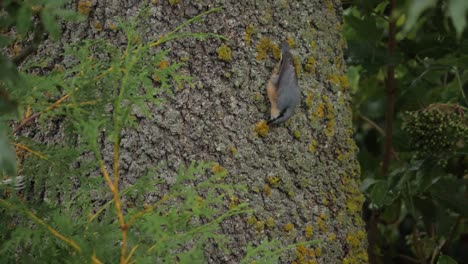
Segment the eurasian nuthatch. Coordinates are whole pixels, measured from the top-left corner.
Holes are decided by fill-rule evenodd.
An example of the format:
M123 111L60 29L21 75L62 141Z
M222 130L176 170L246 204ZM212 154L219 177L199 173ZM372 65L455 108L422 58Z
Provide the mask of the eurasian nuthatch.
M292 55L288 43L283 43L281 51L281 57L280 61L274 70L267 84L267 92L271 105L271 117L267 124L278 124L286 121L294 114L296 106L300 103L301 95L298 85L297 77Z

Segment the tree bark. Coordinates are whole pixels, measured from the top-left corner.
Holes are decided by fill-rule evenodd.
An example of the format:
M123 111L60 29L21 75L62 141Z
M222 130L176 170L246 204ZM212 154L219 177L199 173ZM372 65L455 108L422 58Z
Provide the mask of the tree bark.
M281 256L281 263L315 260L319 263L367 263L364 225L361 219L362 195L357 188L360 172L356 157L357 149L353 139L349 91L347 85L343 55L345 43L340 33L343 21L340 1L311 0L307 1L261 0L181 1L173 5L161 0L151 6L151 16L146 22L145 36L149 39L156 39L190 18L213 7L224 6L223 11L209 15L203 20L190 25L185 31L217 33L228 37L229 41L210 39L203 42L193 39L178 40L163 44L162 48L170 50L170 62L186 61L185 71L194 78L195 88L186 87L176 91L161 108L153 108L153 119L141 119L139 129L125 131L121 143L121 181L125 185L132 184L148 167L161 162L160 177L169 181L175 177L179 165L199 160L219 162L230 173L226 180L232 184L245 184L248 192L236 194L240 202L248 202L255 214L230 218L222 223L222 232L232 240L231 253L227 255L212 245L207 247L207 257L210 263L237 263L245 254L246 243L251 242L256 246L265 238L281 241L282 245L317 239L323 241L315 249L315 257L303 255L300 250L287 252ZM277 61L270 49L262 60L256 56L262 52L261 39L265 42L271 41L277 47L288 38L296 57L302 101L295 114L286 124L272 128L264 138L255 133L255 125L263 119L269 119L269 104L265 90L267 81ZM126 19L137 14L141 7L140 1L94 0L86 23L65 25L61 43L68 43L87 38L107 38L117 45L123 45L123 34L110 28L120 17ZM60 64L60 44L47 42L41 49L41 55L55 56ZM217 49L224 44L232 50L232 61L218 60ZM110 144L103 152L113 153ZM77 8L78 0L71 5Z

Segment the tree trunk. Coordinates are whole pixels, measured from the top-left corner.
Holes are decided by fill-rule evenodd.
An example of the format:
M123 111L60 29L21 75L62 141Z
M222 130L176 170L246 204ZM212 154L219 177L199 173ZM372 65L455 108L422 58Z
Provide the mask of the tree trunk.
M161 48L170 49L170 62L186 61L185 71L193 78L194 87L179 88L162 108L154 108L154 119L141 119L139 130L126 130L122 139L121 176L124 185L132 184L149 166L163 162L160 172L161 178L170 179L177 173L177 166L199 160L218 162L229 171L228 183L248 185L248 192L235 194L240 202L248 202L255 213L231 218L222 223L222 232L232 239L231 254L227 255L213 246L207 247L207 257L211 263L237 263L244 256L247 242L257 245L264 239L279 240L282 245L318 239L323 242L312 252L298 248L282 254L281 262L316 263L367 263L365 235L361 214L363 198L357 184L360 174L352 131L350 101L343 57L345 42L341 35L343 19L339 0L315 0L301 1L272 0L240 1L235 0L203 1L161 1L152 2L145 34L148 39L155 39L173 29L188 19L213 7L224 6L222 11L208 15L205 19L188 26L185 31L218 33L228 37L228 41L209 39L205 41L186 39L165 43ZM285 124L271 128L266 135L260 137L255 128L260 121L269 118L269 104L265 90L267 81L278 59L277 48L287 39L295 56L302 101L294 116ZM68 43L87 38L107 38L117 45L122 45L122 34L112 29L118 17L130 18L140 10L140 1L94 0L86 23L66 25L61 42ZM60 43L45 43L40 54L58 55ZM218 48L225 44L232 52L232 58L224 51ZM103 152L113 153L110 146ZM78 0L72 5L78 7Z

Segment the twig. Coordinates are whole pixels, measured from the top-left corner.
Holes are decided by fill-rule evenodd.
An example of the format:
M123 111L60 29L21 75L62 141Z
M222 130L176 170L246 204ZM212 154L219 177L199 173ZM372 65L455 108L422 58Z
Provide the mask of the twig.
M47 112L57 107L64 101L70 97L70 94L66 94L54 103L48 107L42 112L38 112L32 115L27 118L23 119L19 125L13 130L13 134L15 134L23 127L28 123L36 118L37 118L42 114Z
M463 217L459 216L456 221L454 225L451 227L449 235L447 238L448 239L442 239L442 240L438 246L434 249L431 259L430 263L432 264L436 263L436 258L440 253L443 247L453 239L460 223L462 218Z
M127 223L128 227L131 227L137 219L148 213L152 211L161 204L167 201L170 197L171 196L165 195L158 201L151 206L142 211L139 212L132 216L128 222Z
M400 254L398 255L397 256L397 257L407 260L414 263L420 263L419 260L416 259L405 255Z
M116 209L117 215L119 222L120 227L122 231L122 241L121 256L120 261L122 264L125 263L126 257L127 233L128 227L125 222L122 211L121 206L120 197L118 191L118 187L114 185L104 164L104 161L99 156L99 166L104 178L107 183L109 188L113 195L114 205Z
M12 142L11 144L14 145L14 146L29 152L30 153L44 160L48 160L48 158L40 153L31 149L28 147L22 144Z
M370 119L365 116L361 115L359 115L359 117L368 123L373 127L383 136L385 136L385 132L384 131L380 126Z
M392 158L393 134L393 124L394 114L395 94L396 89L395 74L395 64L396 38L396 22L392 15L395 10L396 6L396 0L390 0L390 16L389 29L388 52L390 61L387 67L386 97L386 111L385 118L386 118L384 151L383 164L382 170L384 174L387 174L390 164Z
M384 137L385 137L385 131L376 123L370 119L365 116L361 115L359 115L359 117L368 123L373 127ZM391 151L392 152L392 156L397 160L400 161L398 153L394 150L393 145Z
M81 249L77 243L70 238L68 238L61 234L55 229L51 226L35 215L34 213L27 209L24 209L26 214L33 220L40 225L41 225L47 229L53 235L67 244L75 249L76 251L81 252ZM7 207L14 207L14 205L2 199L0 199L0 203L2 203Z

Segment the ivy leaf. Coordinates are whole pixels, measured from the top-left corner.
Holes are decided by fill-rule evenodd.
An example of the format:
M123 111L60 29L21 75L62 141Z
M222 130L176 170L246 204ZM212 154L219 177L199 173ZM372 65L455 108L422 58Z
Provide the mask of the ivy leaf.
M435 0L415 0L410 2L410 4L407 11L407 19L405 24L404 29L405 32L409 32L413 27L422 13L429 8L435 6L435 5L437 1Z
M447 12L450 17L455 28L457 33L458 38L460 38L463 31L466 25L466 14L468 10L468 1L464 0L450 0L449 3Z
M438 260L437 264L457 264L457 262L452 258L446 255L441 255Z

